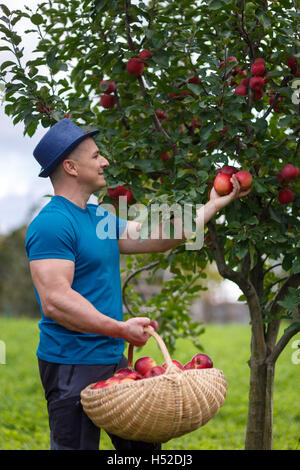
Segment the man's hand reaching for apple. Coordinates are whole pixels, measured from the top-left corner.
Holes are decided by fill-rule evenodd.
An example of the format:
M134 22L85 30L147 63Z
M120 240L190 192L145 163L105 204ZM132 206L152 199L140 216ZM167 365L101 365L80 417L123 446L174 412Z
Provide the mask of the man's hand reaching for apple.
M251 186L248 190L243 190L240 188L240 184L235 175L232 175L231 180L233 187L232 191L227 195L223 196L218 195L218 194L214 188L215 187L212 187L210 195L210 200L214 205L217 212L224 208L226 206L231 202L236 199L245 197L251 192L252 188Z

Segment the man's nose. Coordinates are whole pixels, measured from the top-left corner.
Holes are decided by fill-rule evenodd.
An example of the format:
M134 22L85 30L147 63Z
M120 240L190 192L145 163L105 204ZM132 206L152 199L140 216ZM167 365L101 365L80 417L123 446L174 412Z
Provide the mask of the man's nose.
M101 160L100 161L101 167L107 167L109 166L109 162L108 161L105 157L101 156Z

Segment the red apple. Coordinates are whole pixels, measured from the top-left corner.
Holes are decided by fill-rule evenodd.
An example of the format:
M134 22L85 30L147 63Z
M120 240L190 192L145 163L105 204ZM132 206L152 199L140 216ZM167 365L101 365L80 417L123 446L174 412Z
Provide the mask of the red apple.
M265 65L266 61L265 63L265 59L261 58L256 58L254 62L257 63L261 63Z
M189 362L184 365L183 370L187 370L194 369L194 366L190 360Z
M127 377L125 378L129 378L133 380L138 380L142 378L142 374L135 370L133 370L125 376Z
M229 194L232 190L233 187L231 181L230 182L231 176L229 175L221 173L220 173L215 177L214 184L214 188L217 193L221 196Z
M188 83L197 84L199 84L200 80L198 76L195 76L191 77L188 81Z
M250 87L255 91L261 91L264 85L264 80L263 78L259 76L255 76L250 79Z
M167 115L163 110L158 109L156 112L156 114L159 120L167 119L168 116Z
M237 58L235 56L231 56L227 58L226 61L227 62L237 62ZM222 61L219 66L219 69L223 69L222 68L225 63L225 61Z
M239 85L235 88L235 94L242 96L248 95L247 94L247 87L241 84Z
M249 78L245 78L241 80L241 85L246 86L244 87L248 87L249 82Z
M297 60L296 58L291 56L287 60L287 64L290 69L292 73L295 73L297 69Z
M192 364L194 369L198 369L211 368L213 367L213 363L209 356L200 353L198 354L197 354L192 358L191 363Z
M114 377L119 377L123 376L122 377L127 375L132 372L132 369L128 368L118 369L114 374Z
M265 64L262 62L254 62L251 67L251 72L253 76L260 76L264 74L265 72Z
M106 94L109 94L115 91L116 87L115 86L115 82L113 81L108 81L102 80L100 83L100 85L106 85L106 87L102 92Z
M130 203L133 199L133 195L130 189L125 187L124 185L121 185L113 189L108 188L107 193L108 191L108 195L112 198L117 198L120 196L125 196L127 199L127 203Z
M119 377L115 377L113 376L106 380L107 386L114 386L119 384L120 383L120 379Z
M139 58L138 57L129 59L126 65L126 69L128 73L135 77L141 76L144 70L144 65L143 61Z
M152 357L146 356L140 358L135 362L134 369L142 375L144 376L147 371L156 366L156 362L155 361Z
M278 196L278 201L282 204L287 204L293 201L294 199L294 193L288 188L279 191Z
M165 369L163 367L159 366L156 365L148 370L143 376L143 378L148 378L161 375L165 373Z
M169 152L165 152L159 155L159 156L163 161L167 161L171 156Z
M216 173L218 174L223 173L221 174L226 174L230 176L231 176L239 171L238 169L233 166L228 166L230 165L226 166L225 166L219 169L217 169Z
M93 387L93 389L105 388L108 387L107 381L105 380L101 381L100 381L96 383Z
M291 181L289 180L296 179L299 175L299 170L298 168L291 164L287 164L282 168L281 173L282 177L286 180Z
M128 376L125 376L121 378L120 379L119 383L121 384L122 383L130 383L135 382L135 379L127 377Z
M112 108L115 106L116 100L115 96L113 95L107 94L103 94L100 99L100 102L101 106L108 109L108 108Z
M128 188L124 191L126 192L122 195L126 197L127 201L128 204L132 202L133 198L133 196L132 191Z
M294 74L294 77L300 77L300 67L298 67Z
M139 58L142 60L146 60L152 56L153 55L151 51L146 49L144 51L143 49L139 55Z
M183 366L180 362L176 360L172 360L172 363L179 368L183 370ZM163 363L162 366L165 370L167 368L167 364L165 363Z
M116 198L120 196L125 194L126 190L125 186L121 185L113 189L109 188L108 189L108 195L113 198Z
M242 190L246 190L250 188L252 184L253 180L253 178L251 174L247 171L241 170L242 171L238 171L235 175L239 182Z
M219 133L222 134L227 132L227 128L225 124L223 128L223 129L220 130Z

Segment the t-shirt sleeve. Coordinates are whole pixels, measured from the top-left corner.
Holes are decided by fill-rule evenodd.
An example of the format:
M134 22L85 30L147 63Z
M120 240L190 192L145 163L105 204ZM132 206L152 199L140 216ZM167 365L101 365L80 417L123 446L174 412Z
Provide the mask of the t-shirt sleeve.
M51 258L56 259L67 259L75 262L76 254L75 248L76 240L74 229L68 218L64 215L56 212L55 214L47 213L39 215L32 221L27 230L25 246L26 251L29 261L40 259L47 259Z
M117 217L115 213L112 212L105 209L99 205L96 210L96 215L99 221L97 224L96 230L97 236L101 239L107 239L105 238L114 239L118 239L123 233L125 229L127 224L127 220Z

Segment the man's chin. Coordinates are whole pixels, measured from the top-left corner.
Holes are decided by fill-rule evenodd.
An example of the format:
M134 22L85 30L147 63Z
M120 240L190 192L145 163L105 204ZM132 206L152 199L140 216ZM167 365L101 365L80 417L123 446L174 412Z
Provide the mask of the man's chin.
M106 181L103 179L104 180L100 183L98 183L93 192L99 191L105 188L107 185Z

